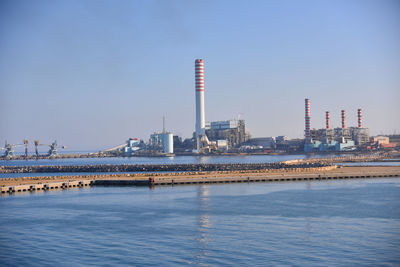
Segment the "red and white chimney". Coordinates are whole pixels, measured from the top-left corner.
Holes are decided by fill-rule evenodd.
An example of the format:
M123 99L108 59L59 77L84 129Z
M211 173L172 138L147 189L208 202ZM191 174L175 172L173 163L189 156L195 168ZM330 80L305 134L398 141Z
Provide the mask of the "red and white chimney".
M305 101L305 137L306 139L310 139L311 138L310 127L310 99L306 98Z
M329 129L330 127L330 115L329 111L326 111L326 129Z
M200 136L205 134L205 121L204 98L204 64L203 59L196 59L195 62L195 84L196 106L196 129L197 149L201 148L200 147Z
M341 110L341 115L342 123L342 127L343 129L346 128L346 117L345 110Z
M362 111L360 107L358 110L358 128L362 128Z

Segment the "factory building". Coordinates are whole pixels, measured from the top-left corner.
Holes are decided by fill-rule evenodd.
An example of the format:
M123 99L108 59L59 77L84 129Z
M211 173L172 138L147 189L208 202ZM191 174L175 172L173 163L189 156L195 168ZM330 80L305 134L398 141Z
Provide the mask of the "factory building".
M216 142L218 147L226 147L226 149L230 149L238 146L246 141L245 128L245 120L227 120L225 121L217 121L206 123L205 128L205 133L208 139L212 142Z
M174 148L173 150L174 145L173 134L168 132L164 132L162 133L155 133L150 136L149 147L150 145L151 150L156 151L154 152L159 152L167 154L173 154L174 152Z
M342 128L328 129L311 129L310 131L311 139L315 141L320 141L324 143L329 143L330 141L343 142L350 141L354 141L355 145L361 145L369 143L369 128L363 128L351 127L343 129Z
M124 155L127 156L131 156L135 155L136 152L143 148L144 145L142 141L137 138L129 138L131 139L127 140L126 147L125 145L122 149Z
M276 140L276 144L275 147L277 151L296 152L302 151L304 143L303 140L299 139L291 139L287 136L278 136L274 139Z
M373 143L376 143L378 145L382 145L382 144L384 145L389 144L390 141L388 140L390 140L389 137L385 136L377 136L373 137Z
M242 151L251 152L256 151L260 151L267 152L273 150L281 152L299 152L303 150L304 144L304 139L291 139L287 136L278 136L276 137L268 137L250 138L241 148Z
M330 114L327 110L325 114L326 122L325 121L326 127L322 129L311 129L310 117L310 103L309 99L306 99L305 104L305 139L304 150L305 152L332 151L344 151L355 150L359 146L369 143L369 129L362 127L362 109L357 109L358 123L358 127L346 127L346 111L341 109L341 127L333 128L330 127Z
M263 148L261 149L275 149L276 142L276 138L274 137L261 137L257 138L252 138L247 141L247 144L252 146L261 147Z

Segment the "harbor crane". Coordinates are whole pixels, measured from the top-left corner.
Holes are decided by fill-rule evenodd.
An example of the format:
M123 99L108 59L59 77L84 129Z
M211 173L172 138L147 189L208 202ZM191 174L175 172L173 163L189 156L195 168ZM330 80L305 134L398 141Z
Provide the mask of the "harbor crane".
M38 158L39 155L38 148L39 144L39 140L34 140L35 149L35 153Z
M49 150L47 156L51 156L49 157L56 156L58 153L58 146L57 141L52 142L54 143L48 144L40 144L40 141L38 140L34 140L35 150L36 155L37 157L39 156L38 147L41 146L48 146L49 148ZM65 146L60 147L63 149L64 149L67 147Z
M25 139L23 142L23 144L10 144L5 141L5 145L3 149L2 147L1 150L5 150L5 152L4 157L9 158L13 157L14 155L14 148L16 147L25 146L25 156L27 156L27 147L28 141ZM25 142L26 140L26 144Z
M27 159L28 155L28 147L29 141L26 139L24 139L23 142L25 146L25 156Z

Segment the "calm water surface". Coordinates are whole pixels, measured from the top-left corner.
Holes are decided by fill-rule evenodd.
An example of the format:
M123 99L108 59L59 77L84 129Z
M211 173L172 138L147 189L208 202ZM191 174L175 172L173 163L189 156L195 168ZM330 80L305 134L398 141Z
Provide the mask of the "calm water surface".
M114 266L118 265L147 266L205 265L264 266L269 265L326 266L387 265L400 266L400 178L384 179L279 183L227 184L222 185L159 187L152 189L144 187L96 187L72 190L22 194L0 197L0 265L11 266L41 265L46 266L84 266L93 265Z
M274 162L305 158L305 155L245 155L241 156L186 156L164 157L120 157L98 158L78 158L56 159L23 160L0 160L0 166L21 166L44 165L77 165L110 164L200 164L239 163L257 163Z

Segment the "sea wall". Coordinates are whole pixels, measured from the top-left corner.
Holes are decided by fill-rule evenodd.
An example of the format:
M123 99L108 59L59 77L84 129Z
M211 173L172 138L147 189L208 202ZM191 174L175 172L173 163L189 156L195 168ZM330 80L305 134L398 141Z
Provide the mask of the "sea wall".
M62 165L52 166L0 166L0 173L42 173L83 172L163 172L190 172L213 171L228 171L251 170L282 169L313 168L329 166L330 165L317 162L310 163L308 162L302 162L297 164L295 163L290 164L282 163L269 163L247 164L165 164L149 165L145 164L139 165L130 165L126 164L118 165L93 165L75 166L77 165L69 166Z

